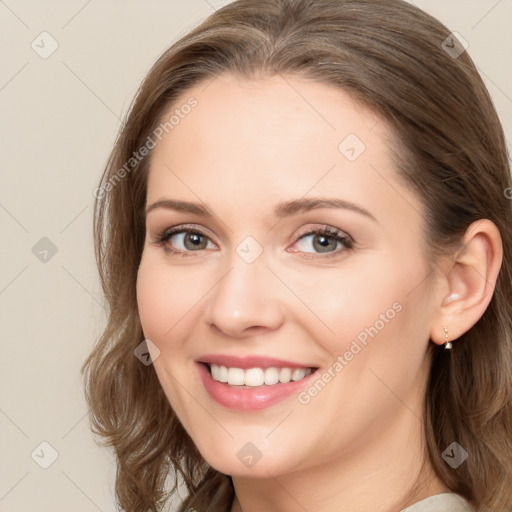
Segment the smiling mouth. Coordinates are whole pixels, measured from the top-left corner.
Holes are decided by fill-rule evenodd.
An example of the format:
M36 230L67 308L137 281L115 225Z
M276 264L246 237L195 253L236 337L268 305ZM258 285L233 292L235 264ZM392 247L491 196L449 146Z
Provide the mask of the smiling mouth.
M280 367L269 367L265 368L257 367L246 369L231 367L209 363L203 363L207 368L213 380L225 384L230 387L239 388L251 388L265 386L265 387L299 381L303 379L318 369L309 367L300 368Z

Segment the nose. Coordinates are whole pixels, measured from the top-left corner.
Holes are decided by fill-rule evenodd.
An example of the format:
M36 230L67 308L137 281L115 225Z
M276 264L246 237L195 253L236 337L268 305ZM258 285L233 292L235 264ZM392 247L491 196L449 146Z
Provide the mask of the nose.
M234 261L231 267L214 287L208 296L208 301L205 311L205 320L209 328L230 337L243 338L278 329L284 320L284 308L280 296L282 284L266 266L264 260L261 256L256 262L247 263L239 257L239 261Z

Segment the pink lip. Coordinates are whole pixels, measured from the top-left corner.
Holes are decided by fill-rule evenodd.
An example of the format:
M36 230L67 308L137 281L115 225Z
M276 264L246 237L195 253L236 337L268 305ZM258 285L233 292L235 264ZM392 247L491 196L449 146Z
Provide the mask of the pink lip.
M207 365L201 362L196 363L200 377L207 391L214 400L221 405L230 409L245 411L257 411L271 406L283 401L292 395L296 395L301 389L308 385L315 372L298 381L292 381L288 383L279 383L269 386L262 386L251 388L234 387L214 380L211 375ZM258 367L262 367L261 364L253 365L251 364L245 368ZM240 367L233 364L232 367ZM289 362L284 366L288 367ZM280 366L280 364L274 366Z
M316 368L311 365L298 363L264 356L243 356L245 357L217 354L209 354L201 357L196 360L198 362L207 363L243 369L276 367L281 368L285 367L294 368Z

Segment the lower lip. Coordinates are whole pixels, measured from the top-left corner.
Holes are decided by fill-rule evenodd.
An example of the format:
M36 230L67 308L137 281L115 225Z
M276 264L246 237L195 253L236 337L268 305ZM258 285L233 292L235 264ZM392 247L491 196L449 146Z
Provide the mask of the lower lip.
M242 388L229 386L228 384L219 382L213 379L207 366L202 363L196 363L200 376L205 387L209 394L215 401L224 406L231 409L247 411L260 410L274 405L299 392L301 388L308 384L315 371L298 381L292 381L288 383L280 383L273 385L250 388Z

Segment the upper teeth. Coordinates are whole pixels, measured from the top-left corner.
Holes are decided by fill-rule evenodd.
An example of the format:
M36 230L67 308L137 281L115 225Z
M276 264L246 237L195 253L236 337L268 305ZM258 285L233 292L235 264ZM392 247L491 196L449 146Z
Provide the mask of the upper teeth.
M278 368L274 367L266 368L253 368L245 370L240 368L231 368L214 364L210 364L212 378L219 382L227 383L234 386L239 385L253 386L272 385L279 382L283 383L287 383L291 381L298 381L311 373L311 369L303 368Z

